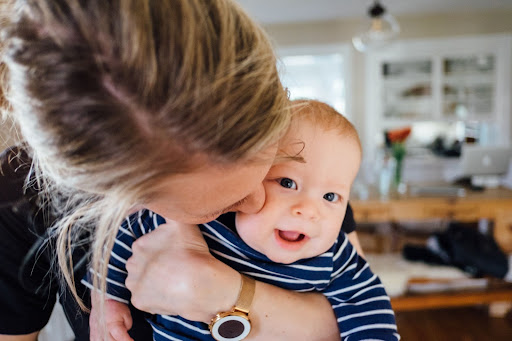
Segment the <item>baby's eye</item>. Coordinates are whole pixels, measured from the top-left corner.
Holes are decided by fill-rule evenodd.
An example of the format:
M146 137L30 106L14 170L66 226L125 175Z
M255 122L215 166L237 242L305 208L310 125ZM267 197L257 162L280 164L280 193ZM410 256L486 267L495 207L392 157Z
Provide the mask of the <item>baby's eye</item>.
M338 201L340 197L338 194L331 192L324 194L323 198L328 201L333 202Z
M297 184L292 180L288 178L281 178L279 181L280 185L285 188L293 189L297 189Z

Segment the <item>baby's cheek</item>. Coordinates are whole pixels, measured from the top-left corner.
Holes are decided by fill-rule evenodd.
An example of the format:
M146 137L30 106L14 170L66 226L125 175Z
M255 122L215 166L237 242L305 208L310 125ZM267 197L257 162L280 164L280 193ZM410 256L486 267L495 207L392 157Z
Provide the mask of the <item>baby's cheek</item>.
M259 245L259 241L262 236L261 232L260 227L262 223L257 215L237 214L236 224L236 228L238 233L241 238L247 245L256 250L261 252Z
M252 236L255 232L256 228L256 222L254 216L255 215L249 215L241 213L237 213L236 220L235 219L236 229L242 240L247 243L247 240L252 240Z
M339 235L339 230L330 229L328 230L324 230L324 232L320 235L321 239L318 245L319 245L320 252L318 253L322 253L327 251L332 247L336 240Z

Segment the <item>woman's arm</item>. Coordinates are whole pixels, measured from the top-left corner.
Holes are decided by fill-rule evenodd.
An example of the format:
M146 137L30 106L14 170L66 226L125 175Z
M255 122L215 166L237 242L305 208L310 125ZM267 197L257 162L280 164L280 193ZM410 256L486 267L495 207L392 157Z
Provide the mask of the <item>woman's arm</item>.
M132 304L141 310L161 314L180 315L188 319L209 323L211 319L216 313L229 310L236 302L240 285L240 274L211 255L198 228L194 227L185 228L168 223L135 241L132 247L133 255L127 262L128 275L126 285L132 293ZM328 300L320 293L298 293L285 290L265 283L257 282L255 294L250 313L254 330L250 334L249 340L339 340L339 332L335 316Z
M34 332L34 333L23 335L0 335L0 341L36 341L38 336L39 332Z
M257 282L257 295L254 300L251 313L254 329L249 336L248 340L340 340L340 335L335 316L331 305L323 294L314 292L308 293L300 293L289 291L261 282Z

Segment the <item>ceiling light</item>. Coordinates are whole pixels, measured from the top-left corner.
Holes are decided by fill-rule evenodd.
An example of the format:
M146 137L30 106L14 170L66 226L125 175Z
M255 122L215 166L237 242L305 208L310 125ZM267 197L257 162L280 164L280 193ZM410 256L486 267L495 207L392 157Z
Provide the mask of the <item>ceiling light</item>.
M393 16L389 14L383 6L378 1L374 1L373 5L369 8L368 13L369 19L365 21L365 25L361 33L353 37L352 40L354 47L361 52L366 52L384 46L391 40L398 36L400 32L400 26Z

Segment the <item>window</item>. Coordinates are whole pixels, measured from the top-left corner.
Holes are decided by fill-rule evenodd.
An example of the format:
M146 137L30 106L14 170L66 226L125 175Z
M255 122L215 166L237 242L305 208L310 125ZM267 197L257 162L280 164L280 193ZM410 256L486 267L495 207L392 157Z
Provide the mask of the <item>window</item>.
M350 78L349 71L349 48L342 46L325 46L323 47L304 47L282 50L278 51L280 58L278 65L283 85L289 90L291 99L305 98L310 99L316 99L327 103L332 106L338 111L350 119L350 107L349 103L348 82Z

